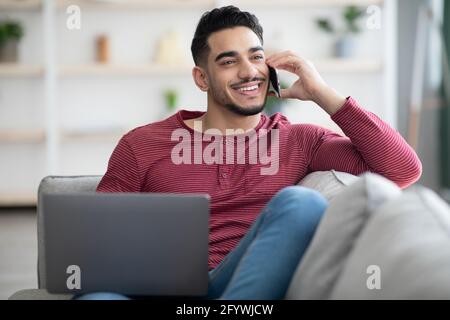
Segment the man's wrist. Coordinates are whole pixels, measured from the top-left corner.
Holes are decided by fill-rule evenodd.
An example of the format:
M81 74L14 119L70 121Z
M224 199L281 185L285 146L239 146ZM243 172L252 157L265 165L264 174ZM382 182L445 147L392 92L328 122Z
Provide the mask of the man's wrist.
M333 88L328 86L324 86L316 89L314 93L313 101L317 104L331 116L337 112L346 102L346 97L339 93Z

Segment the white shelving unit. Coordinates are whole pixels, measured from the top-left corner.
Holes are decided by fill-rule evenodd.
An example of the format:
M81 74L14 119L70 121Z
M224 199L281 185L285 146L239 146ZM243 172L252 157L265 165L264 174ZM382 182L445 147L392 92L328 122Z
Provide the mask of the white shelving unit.
M45 131L37 129L26 129L28 130L23 129L19 130L20 129L9 130L4 129L0 131L0 143L4 144L9 143L45 143Z
M147 76L190 76L192 68L191 66L174 67L157 65L155 64L131 65L113 65L97 64L87 65L61 66L59 74L66 77L83 76L138 76L142 75Z
M78 0L61 0L57 2L59 7L65 8L69 5L77 5L89 10L143 10L160 9L169 10L192 9L208 9L213 7L216 1L212 0L172 0L168 1L160 0L137 0L115 1L102 1Z
M66 86L66 81L76 82L77 92L81 90L79 86L88 85L97 79L112 81L124 81L129 78L135 81L146 81L141 79L159 79L171 83L190 80L192 66L169 67L146 63L133 63L114 61L108 64L59 62L56 23L59 17L69 5L79 5L85 14L118 15L122 12L141 12L160 10L182 14L184 9L189 14L194 11L200 16L203 11L227 4L234 4L245 8L252 7L264 10L271 9L292 11L299 9L338 8L351 4L366 6L373 4L383 6L384 14L383 33L385 37L383 56L376 58L360 58L349 60L322 58L313 60L319 72L335 75L363 75L369 77L381 77L384 87L381 93L384 97L385 109L390 110L384 115L391 124L396 122L394 77L395 38L391 35L395 33L395 0L361 0L357 1L331 0L280 0L275 2L268 0L220 1L206 0L139 0L117 1L108 3L85 0L0 0L0 12L23 12L37 14L42 20L42 30L26 30L26 32L41 32L44 36L43 41L44 51L42 64L0 64L0 80L36 79L43 91L43 112L45 121L42 128L10 129L0 129L0 150L12 145L32 145L45 151L45 175L73 173L71 170L61 170L62 156L66 153L60 149L67 145L91 145L108 143L107 152L108 156L121 135L132 128L126 123L119 127L115 123L109 127L97 130L68 129L63 126L59 117L61 106L60 88ZM0 205L27 205L35 203L37 186L35 181L26 188L19 190L0 189ZM89 164L80 165L81 170L88 168ZM105 168L107 159L101 158Z
M187 9L193 8L208 9L218 5L227 4L240 5L244 5L256 7L268 7L281 6L290 8L301 7L340 7L348 5L368 6L373 4L378 5L382 5L384 0L278 0L275 5L272 0L249 0L227 1L205 0L172 0L168 1L162 0L131 0L113 1L109 2L105 1L85 0L56 0L56 8L64 8L70 5L76 5L81 6L86 9L95 10L123 10L136 9L140 10L157 9L165 9L169 10L176 9ZM0 4L0 9L5 10L39 10L44 0L3 0Z
M0 65L0 77L32 77L41 76L44 74L44 70L43 66L33 65L27 65L11 63L3 63L1 64Z
M311 7L309 8L332 7L341 7L349 5L366 6L373 5L382 5L384 0L317 0L277 0L276 4L270 0L247 0L241 1L225 1L226 4L243 5L255 7L265 7L274 8L278 7L293 8L304 8Z
M164 9L168 10L175 9L209 9L218 6L231 4L238 6L243 5L257 8L265 7L272 8L276 5L278 7L282 6L286 8L329 7L340 7L348 5L368 6L373 4L378 5L382 5L385 0L279 0L274 3L273 0L242 0L228 1L206 0L172 0L168 1L160 0L129 0L105 2L96 2L88 0L61 0L58 5L62 7L72 4L82 6L87 9L94 10L131 10L136 9L140 10L157 9Z
M0 3L0 10L38 10L40 9L42 4L42 0L2 0Z
M155 64L132 65L102 64L88 64L84 65L63 65L57 66L57 75L65 77L88 76L137 76L141 75L148 76L191 76L192 66L186 66L177 67L169 66L163 66ZM370 60L319 59L314 61L316 67L323 72L338 72L363 73L378 72L382 70L384 64L380 61ZM40 66L13 64L0 64L0 77L35 77L44 75L44 67Z
M36 205L37 201L37 196L36 192L31 191L29 192L2 192L2 194L0 194L0 205L3 206L7 207L24 206L32 206Z

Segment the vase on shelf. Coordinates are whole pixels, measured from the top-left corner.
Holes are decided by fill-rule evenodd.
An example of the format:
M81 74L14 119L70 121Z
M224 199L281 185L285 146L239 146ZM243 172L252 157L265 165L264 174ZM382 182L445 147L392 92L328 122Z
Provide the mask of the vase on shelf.
M355 37L350 34L346 34L341 36L336 40L335 45L335 51L334 53L335 57L344 59L353 58L355 55Z
M110 55L109 52L109 40L108 36L104 35L100 35L99 37L98 35L96 42L97 58L97 62L100 63L104 64L109 62Z

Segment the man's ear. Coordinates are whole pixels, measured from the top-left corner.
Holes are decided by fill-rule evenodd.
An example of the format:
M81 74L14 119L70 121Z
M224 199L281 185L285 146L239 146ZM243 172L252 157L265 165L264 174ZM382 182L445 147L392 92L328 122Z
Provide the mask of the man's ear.
M209 87L207 75L204 69L198 66L195 66L192 71L192 75L195 82L198 87L203 91L208 91Z

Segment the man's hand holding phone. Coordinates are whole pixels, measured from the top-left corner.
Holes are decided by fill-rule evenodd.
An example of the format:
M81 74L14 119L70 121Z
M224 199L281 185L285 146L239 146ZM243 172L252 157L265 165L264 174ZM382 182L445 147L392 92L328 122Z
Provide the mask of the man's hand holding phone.
M288 88L279 90L280 98L289 98L298 99L304 101L312 101L316 103L329 114L332 115L345 104L346 98L327 85L314 66L311 62L302 58L292 51L286 51L273 54L266 58L266 63L269 67L269 73L271 68L283 70L296 74L299 78Z

